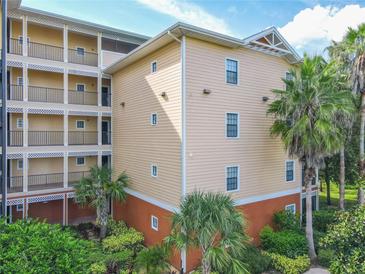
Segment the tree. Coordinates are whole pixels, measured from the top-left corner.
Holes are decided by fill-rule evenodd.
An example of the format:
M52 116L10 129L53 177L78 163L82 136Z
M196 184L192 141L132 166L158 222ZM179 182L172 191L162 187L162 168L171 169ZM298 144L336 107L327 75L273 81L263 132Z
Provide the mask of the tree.
M199 248L202 256L202 274L208 274L213 270L225 273L247 273L244 264L237 258L242 258L247 238L244 232L244 220L242 214L236 210L233 200L229 196L222 194L194 192L185 197L181 203L179 212L175 213L172 218L172 231L170 236L166 238L166 244L174 246L179 249Z
M361 179L358 183L358 196L359 204L365 205L363 183L365 180L365 141L364 137L365 131L365 23L359 25L357 29L349 28L342 41L337 43L333 42L330 50L332 50L332 56L336 58L337 61L342 63L346 69L350 86L354 93L360 94L360 106L359 110L360 114L360 124L359 167Z
M338 128L337 124L333 124L333 117L340 112L347 113L351 113L353 106L351 97L348 92L333 90L330 83L331 79L331 73L328 73L327 65L322 57L316 56L312 58L305 56L303 62L299 66L299 71L291 69L292 79L284 80L287 89L281 90L272 90L277 97L275 101L271 103L267 113L273 115L274 121L271 129L271 133L273 137L280 136L286 150L291 157L295 156L301 161L305 168L304 181L306 192L306 237L308 242L309 256L312 261L316 260L316 255L313 238L312 215L312 194L311 183L315 176L316 169L322 167L324 162L324 158L339 151L343 143L343 131Z
M89 205L96 208L97 216L97 222L100 226L100 239L105 238L107 230L108 216L108 201L112 200L125 201L126 197L126 193L124 189L127 185L129 180L124 171L115 181L111 180L112 171L106 167L101 167L95 166L90 169L90 175L81 179L80 182L75 185L75 200L82 205Z
M142 271L142 273L154 274L167 273L170 267L169 260L168 262L169 253L164 246L157 245L143 250L137 255L136 260L136 266L137 270Z

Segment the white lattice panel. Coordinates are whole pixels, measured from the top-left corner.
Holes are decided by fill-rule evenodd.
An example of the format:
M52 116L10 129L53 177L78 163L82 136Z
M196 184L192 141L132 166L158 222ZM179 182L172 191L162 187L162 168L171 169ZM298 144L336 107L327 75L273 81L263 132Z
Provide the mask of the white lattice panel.
M81 156L79 157L86 156L97 156L98 154L98 152L96 151L88 151L84 152L69 152L68 155L70 157L76 157Z
M53 20L49 20L47 17L41 16L36 16L38 17L32 16L28 16L27 20L29 21L27 22L31 22L47 26L48 27L63 28L63 24L59 22Z
M59 200L63 200L64 198L64 194L52 194L54 195L40 196L28 198L28 203L46 202L49 201Z
M98 77L98 73L90 71L86 71L71 69L69 69L68 72L70 74L76 75L87 76L94 77Z
M38 70L45 71L61 73L65 72L64 71L64 69L59 67L46 66L42 65L34 64L28 64L28 69Z
M28 154L28 158L49 158L62 157L64 156L63 152L46 152L42 153L30 153Z
M18 11L14 10L8 10L8 17L10 18L17 19L21 19L22 17L22 13L21 15Z
M7 203L7 205L10 206L24 204L24 199L11 199L9 200L8 198Z
M75 197L75 193L74 192L70 192L68 193L67 194L67 198L74 198Z
M7 159L22 159L23 157L22 153L16 153L12 154L7 154Z
M84 111L69 111L68 114L71 115L86 116L98 116L98 112Z
M23 109L21 108L7 107L7 112L10 113L23 113Z
M33 114L45 114L62 115L64 114L64 110L47 109L28 109L28 113Z
M77 26L73 25L69 25L69 31L79 32L81 33L88 34L93 36L97 36L97 32L95 31L84 28Z
M21 68L23 67L23 63L22 62L14 61L9 61L8 59L7 64L7 66L10 67L14 67Z

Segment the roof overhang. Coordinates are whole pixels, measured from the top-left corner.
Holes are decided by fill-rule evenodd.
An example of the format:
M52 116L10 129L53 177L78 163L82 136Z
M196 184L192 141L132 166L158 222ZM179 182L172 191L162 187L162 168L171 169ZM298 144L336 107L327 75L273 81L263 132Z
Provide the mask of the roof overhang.
M152 38L141 45L106 68L104 70L105 73L111 74L146 56L151 53L175 40L179 40L183 35L231 48L243 47L280 57L286 59L288 63L292 64L300 62L301 58L289 44L280 34L274 26L262 32L256 34L245 39L240 39L208 30L184 23L178 22L161 33ZM270 35L271 32L275 39L275 44L273 45L264 43L260 46L260 38ZM277 39L281 40L278 43Z

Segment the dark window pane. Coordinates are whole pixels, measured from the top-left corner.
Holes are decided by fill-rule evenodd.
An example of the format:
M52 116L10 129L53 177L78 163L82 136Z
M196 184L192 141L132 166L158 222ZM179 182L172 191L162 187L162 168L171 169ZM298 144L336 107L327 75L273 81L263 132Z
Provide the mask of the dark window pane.
M232 113L227 113L227 120L226 125L227 133L227 137L238 137L238 114Z
M237 61L232 60L228 59L226 61L226 79L227 83L236 84L237 84L238 80L237 81L238 76L237 78L238 65Z
M227 170L227 177L226 181L227 187L227 191L237 190L238 188L238 167L228 167Z

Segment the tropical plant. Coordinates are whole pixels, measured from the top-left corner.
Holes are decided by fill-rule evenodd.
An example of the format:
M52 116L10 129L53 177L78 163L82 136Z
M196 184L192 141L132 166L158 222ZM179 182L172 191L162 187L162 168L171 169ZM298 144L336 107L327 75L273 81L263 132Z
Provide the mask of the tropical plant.
M242 258L247 238L245 234L244 219L241 213L235 209L233 200L229 196L218 193L211 193L193 192L185 197L181 203L179 212L174 213L172 220L172 231L170 236L165 239L167 244L181 250L186 250L189 248L199 248L202 256L202 274L209 274L212 270L224 273L247 273L244 263L237 258Z
M143 250L139 253L136 259L136 269L140 271L140 273L156 274L165 273L169 270L170 266L168 259L169 253L164 246L156 245Z
M365 205L364 194L364 189L363 189L365 178L365 147L364 149L365 133L365 23L361 23L356 29L353 28L349 28L342 41L338 42L333 42L329 50L330 56L343 66L347 76L351 88L353 92L360 95L360 106L359 110L360 114L360 133L359 167L361 179L358 183L358 200L361 205Z
M326 235L322 239L320 244L323 248L333 250L333 256L330 262L330 272L335 274L350 273L365 273L365 207L360 206L349 211L343 211L338 214L336 222L330 225Z
M316 175L316 170L323 166L324 158L338 152L342 146L344 138L343 132L333 120L334 116L340 113L348 114L353 111L353 103L352 98L347 91L342 91L334 90L332 84L332 76L327 69L327 65L323 58L318 56L311 58L305 55L303 62L299 66L298 71L293 69L289 72L292 74L292 79L283 79L286 85L286 89L282 90L272 90L276 96L276 100L270 104L268 111L274 118L274 122L271 128L271 132L272 136L280 136L286 150L291 157L295 156L301 161L305 168L304 181L306 192L306 236L308 243L309 256L312 261L316 259L316 255L313 238L312 215L312 192L311 183Z
M82 205L89 205L96 208L97 216L97 222L100 227L100 239L105 238L107 232L108 216L108 201L113 200L124 201L126 198L126 193L124 189L128 183L128 177L124 172L114 181L111 180L112 172L110 168L94 166L90 170L90 175L81 179L75 186L75 198L76 202Z

